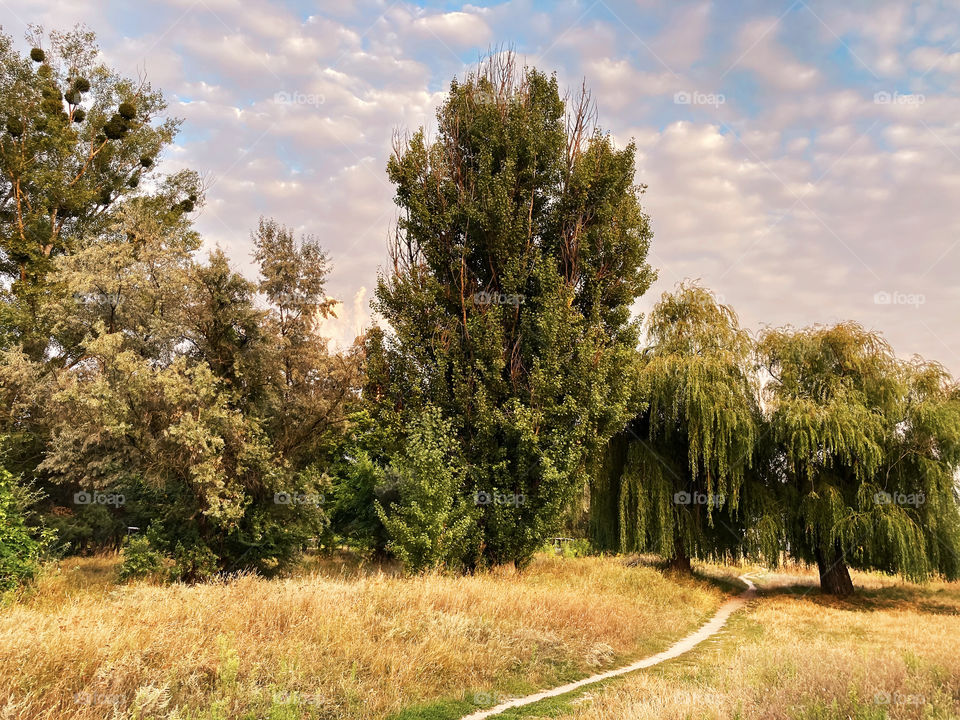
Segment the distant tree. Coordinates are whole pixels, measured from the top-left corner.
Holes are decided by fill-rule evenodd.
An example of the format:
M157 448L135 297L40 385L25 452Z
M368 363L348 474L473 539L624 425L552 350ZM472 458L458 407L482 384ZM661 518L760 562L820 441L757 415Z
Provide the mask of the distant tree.
M269 431L277 449L297 467L321 460L329 462L345 430L349 414L353 411L359 391L362 348L356 345L332 353L320 331L321 320L333 316L336 301L326 295L326 280L331 268L329 258L316 238L309 235L296 239L292 230L270 219L262 219L253 237L254 257L260 268L259 289L269 306L265 331L271 339L279 367L269 415Z
M458 498L491 497L493 502L478 504L466 565L528 562L545 537L558 530L566 506L581 494L590 455L626 422L632 384L628 368L639 334L629 308L655 277L646 260L651 233L634 178L634 145L618 151L609 136L595 129L588 95L569 106L561 97L555 80L533 69L520 69L512 56L498 55L485 62L478 72L451 84L449 96L438 112L438 139L429 143L422 130L397 145L387 168L402 214L391 249L392 267L378 284L374 306L389 327L381 343L367 350L367 363L383 370L371 397L381 413L400 418L400 432L431 403L451 425L466 468L456 491ZM524 497L523 503L499 503L496 497Z
M369 406L350 415L347 432L331 467L332 499L329 508L332 531L361 551L380 559L386 557L389 535L377 507L388 508L399 499L395 482L388 478L387 467L400 448L403 436L396 428L383 424L371 415Z
M735 312L697 284L682 284L673 294L664 294L648 318L648 346L639 367L639 414L609 446L606 458L596 475L593 497L596 505L592 530L600 547L618 544L617 550L654 552L667 557L674 568L690 572L690 558L721 558L744 553L747 518L740 514L745 484L750 480L762 420L758 403L758 387L753 371L753 345L750 337L740 326Z
M788 512L788 537L791 555L818 565L822 591L842 597L855 591L847 568L881 569L921 580L935 570L956 578L960 548L960 514L955 479L960 463L960 405L956 386L942 368L921 362L902 363L880 335L851 322L833 326L771 330L763 335L759 352L771 379L766 390L773 439L782 469L778 478Z

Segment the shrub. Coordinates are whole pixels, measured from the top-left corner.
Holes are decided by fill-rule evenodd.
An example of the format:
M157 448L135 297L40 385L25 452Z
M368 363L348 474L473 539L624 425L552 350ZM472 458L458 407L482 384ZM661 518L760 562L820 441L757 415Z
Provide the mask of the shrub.
M400 501L391 504L388 512L378 501L378 513L391 538L388 547L410 571L416 572L444 566L458 566L464 556L473 519L462 491L462 463L457 462L455 451L456 441L452 435L449 421L444 421L437 409L428 407L419 418L401 452L397 454L387 473L395 482Z
M125 543L122 554L123 558L119 573L120 580L124 581L143 578L158 577L164 572L164 556L154 548L147 537L132 537Z
M26 520L26 508L35 499L34 495L20 486L9 472L0 467L0 593L13 590L32 579L39 570L41 561L53 540L53 533L45 528L35 529L28 526Z

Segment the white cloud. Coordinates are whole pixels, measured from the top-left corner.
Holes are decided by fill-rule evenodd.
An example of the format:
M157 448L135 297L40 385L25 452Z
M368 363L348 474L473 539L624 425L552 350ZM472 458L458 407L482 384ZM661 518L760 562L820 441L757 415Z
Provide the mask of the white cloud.
M171 99L171 113L186 118L182 141L166 153L166 168L194 167L214 181L197 225L209 244L223 245L239 267L251 273L249 232L262 214L316 235L331 253L334 267L328 291L344 304L324 328L343 346L369 321L369 297L397 211L384 170L394 131L431 125L451 76L465 70L462 59L501 42L544 70L557 70L562 87L577 89L584 76L599 106L601 123L621 142L637 139L637 180L650 185L644 200L656 231L651 258L662 278L641 308L680 279L700 277L735 306L748 326L855 319L886 332L899 351L939 358L960 373L960 329L957 325L960 218L955 202L960 186L960 48L950 48L960 28L960 15L929 5L877 0L868 13L840 3L812 3L781 19L755 16L744 6L721 13L706 2L609 4L616 14L567 0L538 10L530 0L505 0L489 7L420 8L411 2L369 1L332 6L307 17L267 0L173 0L113 7L87 1L7 0L0 10L3 27L18 38L27 19L60 28L82 20L99 32L107 61L133 76L145 66L151 81ZM676 91L723 92L728 102L718 108L673 105ZM921 310L873 303L876 291L923 293L927 301ZM875 103L875 91L923 93L923 103ZM757 81L754 96L738 94L740 70ZM280 92L313 96L314 102L280 103ZM719 77L742 54L726 78Z
M807 90L818 84L821 75L816 67L800 63L783 47L776 40L778 28L783 19L771 18L764 18L747 22L740 31L739 43L732 67L751 70L770 86L778 90L791 91Z
M432 35L444 42L456 46L481 46L490 41L492 33L490 28L482 17L476 13L456 12L449 12L423 16L413 21L412 26L413 31L423 35Z

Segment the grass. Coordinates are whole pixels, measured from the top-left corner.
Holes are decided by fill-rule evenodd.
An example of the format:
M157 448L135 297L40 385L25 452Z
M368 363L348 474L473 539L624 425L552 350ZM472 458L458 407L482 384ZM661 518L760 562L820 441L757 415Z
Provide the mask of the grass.
M668 577L646 564L629 564L617 558L558 558L541 555L523 575L507 570L469 577L434 575L410 578L337 560L315 561L294 577L270 580L249 576L194 586L116 585L116 556L68 560L43 576L35 589L0 612L0 717L29 719L159 718L183 720L333 718L452 718L502 698L562 683L660 650L704 621L725 598L723 572L699 580Z
M810 571L794 569L785 574L769 575L756 581L761 595L747 610L734 616L720 636L681 658L586 691L556 707L532 706L531 716L578 720L625 718L637 720L696 718L700 719L867 720L919 718L936 720L960 717L960 584L934 583L922 587L874 574L856 573L854 580L859 596L845 602L820 595Z

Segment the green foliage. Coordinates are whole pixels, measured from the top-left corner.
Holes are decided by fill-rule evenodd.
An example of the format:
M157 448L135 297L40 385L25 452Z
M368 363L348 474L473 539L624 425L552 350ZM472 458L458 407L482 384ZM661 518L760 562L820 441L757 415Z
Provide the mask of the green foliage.
M118 210L98 241L54 261L57 282L71 290L70 299L51 313L55 337L74 359L65 367L32 359L16 347L1 356L2 390L10 400L5 420L18 458L34 452L43 461L27 469L49 479L63 506L54 514L77 550L88 544L113 544L121 538L126 524L149 527L156 550L171 558L185 580L246 567L269 573L288 564L308 542L326 530L323 497L328 482L324 470L344 428L358 366L356 353L332 355L317 331L317 311L330 305L323 291L327 260L316 244L288 261L289 272L275 280L267 293L268 308L257 307L256 286L232 271L224 254L215 251L204 265L192 257L200 241L183 214L169 212L170 202L183 191L182 178L173 177L148 197L128 199ZM69 498L80 489L124 493L132 505L121 508L77 507ZM267 273L289 246L261 248L259 258ZM287 232L274 223L265 223L282 234Z
M378 284L374 306L391 328L367 348L367 361L376 378L364 389L377 419L400 428L430 403L451 423L465 465L458 496L524 497L525 503L489 503L478 506L475 534L481 540L470 545L480 556L462 558L466 566L528 561L544 539L557 531L571 502L580 495L590 456L626 422L634 382L630 372L639 328L630 318L630 306L648 287L654 274L645 261L651 233L634 181L634 146L618 151L609 136L591 128L589 99L568 108L560 96L556 80L531 69L520 70L512 57L496 56L463 81L453 81L448 98L438 113L438 139L429 144L422 130L397 149L387 167L402 214L392 252L393 269Z
M129 538L123 548L121 565L118 578L122 581L152 577L160 577L164 570L164 556L154 548L147 537L142 536Z
M390 538L388 549L401 560L410 571L415 572L442 567L456 567L467 554L465 548L470 541L477 541L470 534L476 512L461 493L463 465L457 454L457 443L451 432L451 423L443 419L438 410L428 406L411 430L402 451L396 454L386 473L396 488L398 500L385 509L378 501L377 512Z
M554 542L549 540L542 548L542 552L553 554L565 558L575 558L591 556L597 554L596 550L588 539L582 537Z
M602 547L610 548L615 538L621 551L652 551L681 561L690 557L720 557L745 552L743 519L739 513L742 492L751 471L761 424L756 381L752 371L752 343L732 309L718 302L710 292L694 284L684 284L673 293L664 295L649 317L648 336L651 344L644 354L638 383L641 411L622 436L608 447L607 457L597 469L595 483L601 489L606 517L598 513L592 525ZM607 526L614 525L619 529L612 537ZM616 508L610 506L610 495L618 500Z
M386 554L389 537L377 510L378 506L388 508L399 499L395 485L387 479L386 467L399 447L399 434L375 421L366 409L351 415L349 419L350 428L340 448L340 456L332 466L333 500L330 509L331 529L364 553L380 556Z
M960 407L956 385L942 367L921 361L901 362L882 338L852 322L832 326L768 331L761 340L760 356L772 379L766 391L775 453L780 459L774 480L783 496L791 552L799 558L820 564L822 577L827 569L850 566L898 573L920 581L934 571L957 578L960 546L960 514L955 479L960 463Z
M26 518L28 505L36 499L17 483L14 477L4 468L0 467L0 593L10 591L31 580L39 570L41 562L45 556L53 540L53 533L48 530L28 526Z
M17 52L10 36L0 35L0 104L6 109L8 134L0 137L0 278L5 280L0 313L9 342L19 342L30 357L38 360L49 353L56 357L64 350L54 339L52 312L66 299L67 288L53 281L54 260L97 242L126 198L140 194L128 182L143 175L139 157L154 156L173 140L179 122L161 117L166 105L161 95L147 84L123 78L99 62L94 34L80 27L69 32L49 32L47 51L40 50L43 28L32 27L29 36L36 46L28 59ZM125 111L134 106L139 110L130 117Z

